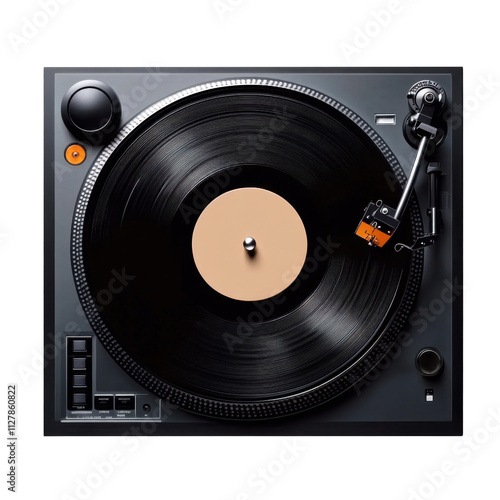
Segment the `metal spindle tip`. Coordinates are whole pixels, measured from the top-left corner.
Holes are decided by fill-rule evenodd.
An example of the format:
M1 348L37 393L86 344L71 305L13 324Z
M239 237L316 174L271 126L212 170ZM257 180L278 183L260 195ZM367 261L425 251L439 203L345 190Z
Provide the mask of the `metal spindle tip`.
M243 243L244 248L249 252L253 252L254 251L256 247L256 243L255 239L251 237L246 237Z

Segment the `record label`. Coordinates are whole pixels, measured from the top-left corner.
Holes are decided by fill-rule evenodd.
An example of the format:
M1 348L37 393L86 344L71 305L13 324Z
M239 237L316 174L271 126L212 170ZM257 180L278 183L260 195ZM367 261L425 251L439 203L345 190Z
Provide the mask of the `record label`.
M294 208L282 197L268 190L257 188L240 188L225 193L214 200L207 206L198 219L193 233L192 246L194 260L198 270L206 282L215 290L229 298L246 301L264 300L280 293L298 278L305 261L307 252L307 237L303 222Z

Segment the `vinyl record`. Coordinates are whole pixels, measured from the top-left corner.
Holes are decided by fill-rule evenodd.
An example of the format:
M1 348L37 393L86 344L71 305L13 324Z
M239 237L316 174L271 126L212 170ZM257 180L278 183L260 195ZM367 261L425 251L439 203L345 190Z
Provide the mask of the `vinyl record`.
M353 234L365 207L372 199L396 206L405 177L395 157L378 135L355 113L339 103L312 90L284 82L249 79L211 83L187 90L153 105L127 125L99 157L84 183L75 212L72 239L73 271L81 302L95 333L113 358L135 379L152 392L189 411L222 418L254 419L276 417L301 411L331 399L353 385L383 356L402 328L416 296L422 272L422 253L395 252L392 244L373 249ZM238 300L214 288L201 273L193 253L193 235L197 222L210 204L234 191L257 189L286 201L303 224L307 240L302 267L291 274L295 279L278 294L250 300ZM411 241L423 231L419 208L413 198L397 233L398 241Z

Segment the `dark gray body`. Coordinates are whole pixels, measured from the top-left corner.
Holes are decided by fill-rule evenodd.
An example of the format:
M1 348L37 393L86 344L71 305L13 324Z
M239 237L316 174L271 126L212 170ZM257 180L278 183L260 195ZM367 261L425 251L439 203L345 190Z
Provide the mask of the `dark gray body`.
M122 434L131 424L124 421L155 422L150 433L165 434L461 434L462 360L461 288L451 301L448 282L461 285L461 174L461 126L450 126L446 140L433 159L439 160L444 174L440 186L444 232L436 244L426 249L424 273L420 295L402 347L394 350L380 369L376 369L365 384L316 409L294 417L262 423L229 422L213 420L163 405L124 372L107 353L93 333L82 311L73 280L70 258L70 235L74 206L86 175L102 148L86 145L87 157L82 166L72 167L64 161L64 151L68 144L77 142L64 125L60 113L60 103L66 91L76 82L87 79L101 80L111 86L122 100L124 124L152 104L176 92L205 82L242 77L261 77L295 82L332 97L360 115L386 142L408 175L415 152L403 138L402 123L408 112L406 93L415 82L424 79L436 80L445 88L450 103L461 105L461 69L364 69L261 70L257 69L197 70L155 70L124 69L94 70L48 69L46 75L46 186L52 182L54 211L46 216L46 225L53 219L53 268L46 262L46 272L53 288L46 290L46 335L55 332L56 359L48 359L45 401L46 434ZM66 409L66 365L65 338L69 336L91 336L93 343L92 394L136 395L136 410L128 412L71 412ZM436 347L445 359L443 373L437 378L423 378L415 368L415 356L423 347ZM424 173L417 180L416 189L426 226L427 179ZM396 125L380 125L375 122L376 114L395 114ZM425 391L433 389L434 401L426 401ZM146 402L152 409L147 414L142 408Z

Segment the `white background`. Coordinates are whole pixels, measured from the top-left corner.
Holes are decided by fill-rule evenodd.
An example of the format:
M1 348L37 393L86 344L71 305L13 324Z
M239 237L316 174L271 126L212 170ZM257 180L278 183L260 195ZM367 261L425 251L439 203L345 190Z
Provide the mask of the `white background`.
M0 288L2 351L1 411L6 415L6 384L18 383L19 476L17 497L22 499L115 498L237 499L245 491L251 499L347 498L395 500L410 499L412 488L423 498L457 499L478 497L499 498L500 430L483 431L490 412L500 412L498 359L500 354L498 311L499 176L498 172L500 71L498 55L498 19L493 2L478 0L463 8L464 2L389 0L340 2L322 1L221 0L217 9L212 0L136 1L66 0L46 23L21 43L23 25L43 11L39 0L8 1L3 4L1 43L2 67L0 102ZM261 468L276 467L285 438L206 438L166 437L143 440L135 447L125 446L119 438L48 438L42 436L42 376L41 365L43 312L42 251L43 66L235 66L464 66L465 112L465 434L473 441L465 445L459 437L337 437L297 438L303 451L263 488L252 487L247 481ZM94 463L105 462L114 451L122 458L107 477L97 476ZM355 34L367 29L371 33L364 46L348 57L342 49L342 43L355 44ZM434 475L434 480L441 479L439 488L431 485L427 476L442 468L445 461L453 462L451 476ZM0 452L2 497L6 490L7 448ZM92 490L77 489L78 481L91 482ZM380 17L376 13L390 8L394 13ZM6 435L6 420L3 416L0 435ZM20 372L31 368L30 377Z

